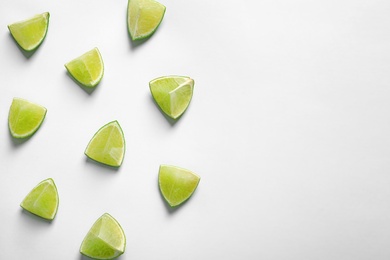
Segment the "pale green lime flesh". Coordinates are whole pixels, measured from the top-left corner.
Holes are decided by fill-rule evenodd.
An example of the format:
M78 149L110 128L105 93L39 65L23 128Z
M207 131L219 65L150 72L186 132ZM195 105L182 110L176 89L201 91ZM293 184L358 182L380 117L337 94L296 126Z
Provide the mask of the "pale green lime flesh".
M119 167L122 163L124 157L125 149L125 141L122 129L117 121L113 121L100 128L90 141L85 151L86 156L87 156L91 159L104 164L115 167Z
M95 48L65 64L66 69L73 78L83 86L93 88L99 84L104 74L104 65L103 60L98 48Z
M189 199L196 189L201 178L196 174L186 169L174 166L166 165L161 165L159 171L159 176L158 178L160 190L164 198L172 208L173 207L177 206Z
M34 134L38 130L42 123L46 115L47 109L42 106L20 98L14 98L9 111L8 122L9 127L11 134L14 138L25 138L30 136Z
M112 216L107 213L105 213L95 222L87 234L82 243L80 249L80 253L91 258L98 259L112 259L117 257L124 253L126 244L126 239L123 230L120 225Z
M194 80L188 77L182 76L163 76L165 77L160 77L153 80L149 83L151 93L155 101L162 111L171 118L176 119L182 115L186 110L189 105L193 95Z
M25 20L21 21L8 25L9 30L11 34L15 40L22 49L26 51L31 51L36 49L42 43L46 36L48 28L50 14L47 12L37 15Z
M128 27L132 40L139 40L148 37L154 33L159 26L163 18L165 13L166 7L160 3L154 0L129 0L128 4L128 8L127 17Z
M58 207L59 203L59 198L56 186L53 180L50 178L41 182L35 187L33 189L24 199L20 205L25 210L38 216L48 220L53 220L57 212Z

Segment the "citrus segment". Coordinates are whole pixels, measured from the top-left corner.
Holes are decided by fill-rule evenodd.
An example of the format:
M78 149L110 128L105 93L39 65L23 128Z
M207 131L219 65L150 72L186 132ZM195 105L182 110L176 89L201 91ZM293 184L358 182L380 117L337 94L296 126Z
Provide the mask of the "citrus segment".
M8 28L11 34L17 43L23 50L27 51L31 51L36 49L42 43L46 36L48 28L50 15L47 11L46 13L39 14L25 20L21 21L8 25Z
M137 40L142 39L148 37L153 34L160 24L163 18L165 13L166 7L160 3L154 0L129 0L128 5L128 10L127 17L128 27L132 40Z
M80 249L80 253L86 256L96 259L111 259L115 258L124 253L126 244L126 239L123 230L120 225L112 216L107 213L105 213L95 222L87 234L82 243Z
M167 76L163 77L157 78L149 82L151 92L154 99L163 112L171 118L176 119L183 114L189 105L193 94L194 80L188 77L180 76Z
M159 171L159 176L158 178L160 190L164 198L168 203L172 207L178 206L190 198L193 193L196 189L201 178L196 174L186 169L181 168L174 166L165 165L161 165Z
M24 209L38 216L48 220L53 220L57 212L58 207L59 203L59 198L56 186L53 179L49 178L41 182L35 187L33 189L24 199L20 205Z
M16 138L25 138L30 136L34 134L38 130L42 123L46 115L47 109L42 106L20 98L14 98L11 105L9 112L8 122L10 131L12 136Z
M124 157L125 149L125 142L124 135L120 126L117 121L112 121L99 129L95 134L89 143L85 151L86 156L93 160L110 166L119 167L122 163Z
M94 48L69 62L65 64L66 69L73 78L83 86L92 88L98 85L102 78L104 73L104 64L100 53L98 48Z

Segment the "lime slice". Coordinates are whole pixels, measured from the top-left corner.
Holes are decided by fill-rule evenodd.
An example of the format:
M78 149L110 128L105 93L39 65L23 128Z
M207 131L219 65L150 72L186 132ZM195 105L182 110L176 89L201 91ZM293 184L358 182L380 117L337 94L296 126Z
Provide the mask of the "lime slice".
M110 166L119 167L122 163L124 157L125 149L125 141L123 132L118 122L116 121L112 121L99 129L95 134L89 143L85 151L86 156L93 160Z
M104 66L102 58L98 48L95 48L65 64L67 70L73 78L83 86L86 87L92 88L98 85L102 78L104 73Z
M8 121L11 134L14 138L25 138L30 136L34 134L38 130L42 123L46 115L47 109L42 106L23 99L18 98L14 98L10 107Z
M123 254L125 250L126 242L125 235L120 225L112 216L107 213L105 213L95 222L87 234L82 243L80 249L80 253L91 258L98 259L112 259L117 257Z
M200 180L200 177L196 174L186 169L181 168L174 166L165 165L161 165L159 171L159 184L160 190L163 196L170 206L173 207L177 206L188 200L193 193L197 187Z
M160 24L164 16L166 8L165 6L154 0L129 0L128 5L128 10L127 17L128 27L132 40L139 40L148 37L154 33Z
M46 36L48 28L50 14L47 12L37 15L25 20L21 21L8 25L8 29L15 40L22 49L26 51L32 51L39 47L40 44L42 43Z
M24 209L38 216L48 220L53 220L57 212L58 207L59 203L59 198L56 186L53 179L49 178L41 182L35 187L33 189L24 199L20 205Z
M164 113L170 117L176 119L183 114L189 105L193 94L194 80L188 77L180 76L167 76L163 77L157 78L149 82L149 84L151 93L155 101Z

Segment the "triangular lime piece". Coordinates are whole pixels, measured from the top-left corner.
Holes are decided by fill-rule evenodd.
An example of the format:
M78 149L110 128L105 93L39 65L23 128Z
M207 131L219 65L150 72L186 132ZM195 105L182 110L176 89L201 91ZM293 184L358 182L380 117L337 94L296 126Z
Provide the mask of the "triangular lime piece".
M183 114L189 105L192 98L194 85L194 80L189 77L181 76L163 76L165 77L160 77L153 80L149 83L151 93L154 99L163 112L171 118L176 119Z
M124 157L125 149L125 141L123 132L118 122L116 121L112 121L99 129L95 134L89 143L84 153L91 159L96 161L110 166L119 167L122 163Z
M102 78L104 73L104 65L103 60L98 48L94 48L69 62L65 64L67 70L73 78L83 86L92 88L98 85Z
M59 203L59 198L56 186L53 179L49 178L41 182L35 187L33 189L24 199L20 205L24 209L38 216L48 220L53 220L57 212L58 207Z
M197 187L200 180L200 177L196 174L186 169L181 168L174 166L165 165L161 165L159 171L159 178L158 176L160 190L163 196L170 206L173 207L177 206L189 199Z
M9 111L8 123L11 134L14 138L25 138L30 136L34 134L38 130L42 123L46 115L47 109L42 106L20 98L14 98Z
M25 20L21 21L8 25L9 30L11 34L15 40L22 49L26 51L32 51L36 49L42 43L46 36L48 28L50 14L47 12L37 15Z
M128 5L128 10L127 17L128 27L132 40L139 40L151 36L156 30L160 24L163 18L165 13L166 7L160 3L154 0L129 0Z
M126 239L123 230L120 225L112 216L107 213L105 213L95 222L87 234L82 243L80 249L80 253L91 258L98 259L112 259L117 257L123 254L125 250L126 243Z

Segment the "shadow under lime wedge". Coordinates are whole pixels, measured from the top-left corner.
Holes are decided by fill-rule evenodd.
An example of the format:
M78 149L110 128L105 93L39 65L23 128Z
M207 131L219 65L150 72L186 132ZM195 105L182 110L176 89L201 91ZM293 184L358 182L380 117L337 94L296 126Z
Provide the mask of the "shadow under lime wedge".
M165 165L161 165L159 171L159 175L158 179L160 190L164 198L171 207L177 206L189 199L196 189L201 178L196 174L186 169L180 168L175 166Z
M159 26L163 18L165 13L166 7L160 3L154 0L129 0L128 5L127 19L128 27L132 40L138 40L146 38L152 35L156 30Z
M126 244L126 240L124 232L120 225L112 216L107 213L105 213L95 222L87 234L82 243L80 249L80 253L88 257L95 259L112 259L122 255L125 251Z
M20 98L14 98L11 105L9 112L8 122L11 135L15 138L24 138L32 136L40 127L46 115L47 109L42 106Z
M24 199L20 205L22 208L31 213L48 220L53 220L57 212L58 207L59 203L59 198L56 186L53 179L49 178L41 182L35 187L33 189Z
M85 155L93 160L109 166L118 167L121 165L124 157L125 149L125 141L123 132L118 122L116 121L112 121L99 129L92 138L89 143L85 151Z
M154 99L157 104L166 115L174 119L176 119L182 115L186 110L193 96L194 80L189 77L181 76L163 76L165 77L160 77L153 80L149 83L151 93Z
M69 62L65 64L66 69L73 78L84 87L92 88L98 85L103 77L104 71L104 65L103 60L98 48L94 48Z
M8 28L11 34L17 43L23 50L28 51L32 51L39 47L45 38L48 30L49 20L50 14L46 11L45 13L39 14L25 20L13 23L8 25Z

